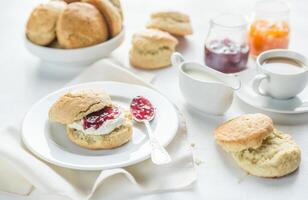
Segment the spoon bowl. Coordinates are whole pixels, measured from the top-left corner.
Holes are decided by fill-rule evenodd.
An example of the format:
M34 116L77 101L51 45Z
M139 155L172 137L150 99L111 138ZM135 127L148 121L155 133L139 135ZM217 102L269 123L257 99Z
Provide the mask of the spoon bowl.
M154 118L155 116L156 110L152 103L146 98L142 96L138 96L134 98L133 98L130 105L130 110L134 120L137 122L144 123L147 129L148 134L149 136L151 147L151 158L152 162L158 165L166 164L172 161L166 149L162 146L161 146L152 130L150 123Z

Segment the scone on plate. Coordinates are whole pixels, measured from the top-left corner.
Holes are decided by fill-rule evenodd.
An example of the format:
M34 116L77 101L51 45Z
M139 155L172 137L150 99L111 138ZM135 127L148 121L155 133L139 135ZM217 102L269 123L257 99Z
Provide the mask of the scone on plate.
M180 12L170 11L159 11L161 12L156 12L151 14L151 18L147 25L146 24L147 28L152 28L157 29L168 32L171 34L180 36L191 35L193 32L190 22L190 20L189 16Z
M57 37L58 42L62 48L69 48L67 49L85 47L97 44L106 41L108 38L108 30L107 25L105 20L96 7L90 4L86 3L79 2L69 3L66 8L60 15L58 20L56 29Z
M79 91L68 92L57 100L52 106L49 111L49 120L57 123L65 124L68 137L74 143L82 147L90 149L109 149L121 146L129 141L132 136L132 118L130 112L118 106L113 104L108 94L100 90L83 90Z
M65 9L67 5L65 2L61 1L52 1L45 3L38 6L33 10L30 16L26 25L26 34L29 40L34 43L40 45L48 45L53 42L56 38L56 24L59 16L61 12Z
M215 138L218 144L220 144L222 148L228 152L237 152L246 149L251 148L255 149L261 146L263 140L273 132L273 123L272 119L267 116L263 114L248 114L237 117L232 119L225 122L219 126L214 130Z
M284 176L293 172L299 167L301 156L300 148L294 141L291 136L280 132L278 130L274 130L272 134L271 134L265 139L260 147L256 149L248 149L238 152L232 154L234 159L240 167L252 175L263 177L279 177Z
M86 2L92 4L98 8L101 13L104 17L107 23L109 29L109 33L111 37L113 37L117 35L121 32L122 28L123 20L123 14L120 1L118 0L83 0L83 2Z
M178 44L178 40L174 37L168 33L159 30L151 29L146 29L141 31L134 34L132 40L132 46L129 55L130 63L134 66L139 68L148 69L155 69L169 66L171 63L170 57L175 50L176 45Z

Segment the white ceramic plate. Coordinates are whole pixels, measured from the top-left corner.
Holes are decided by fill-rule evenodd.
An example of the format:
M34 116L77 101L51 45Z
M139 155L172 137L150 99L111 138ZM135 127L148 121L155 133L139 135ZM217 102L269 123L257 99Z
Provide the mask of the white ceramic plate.
M79 89L85 89L89 88L96 89L104 89L111 97L114 103L124 107L129 108L130 101L134 96L142 95L150 99L156 107L157 111L157 115L151 123L153 130L161 144L165 146L169 144L174 137L178 127L178 120L177 113L173 105L163 96L159 93L151 89L135 85L116 82L93 82L73 86L56 91L43 98L34 105L26 115L22 127L22 137L25 144L29 150L42 159L56 165L68 168L87 170L97 170L128 166L142 161L150 157L150 146L145 127L141 124L134 122L133 135L131 141L121 147L109 150L88 150L80 147L74 144L67 138L64 125L56 123L52 123L48 121L48 111L52 104L61 96L68 91Z
M251 106L266 111L275 113L288 114L292 114L303 113L308 112L308 87L305 88L303 92L298 95L297 97L285 100L273 99L275 98L260 95L254 92L252 88L252 84L251 80L252 80L256 73L256 69L250 69L240 74L240 76L242 83L242 88L238 91L236 93L239 99Z

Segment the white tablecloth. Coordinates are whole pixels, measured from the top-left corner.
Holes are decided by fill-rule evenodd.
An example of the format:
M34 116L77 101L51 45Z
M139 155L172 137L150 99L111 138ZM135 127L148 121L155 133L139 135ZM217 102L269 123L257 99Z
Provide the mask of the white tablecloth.
M190 141L195 144L194 153L196 158L202 163L197 167L198 179L195 189L181 192L170 192L143 196L142 200L175 199L213 199L217 200L232 199L236 200L253 199L270 200L274 199L285 200L291 199L304 200L308 199L306 188L308 184L308 138L306 134L308 125L304 124L295 126L279 126L278 128L287 133L291 134L301 147L303 159L299 171L292 175L281 179L264 179L248 176L236 166L229 156L216 146L212 135L212 131L216 125L229 117L243 113L252 112L251 108L245 106L236 100L226 115L221 117L206 116L192 110L183 101L177 83L177 68L169 68L164 70L150 72L156 75L154 84L178 104L186 117ZM0 35L0 50L1 54L0 65L0 88L1 96L0 100L1 110L0 120L2 124L11 124L21 119L24 113L30 105L47 93L61 87L70 80L72 76L59 77L50 75L47 77L43 71L44 67L40 66L39 60L31 55L24 49L22 40L23 28L24 23L30 11L41 0L25 1L11 0L2 5L0 15L1 30ZM210 17L215 15L222 11L249 12L256 0L237 0L172 0L168 1L158 0L122 0L125 11L127 34L126 40L122 47L113 53L113 57L117 58L117 61L127 64L127 53L130 43L130 37L133 32L142 29L150 14L153 10L170 9L183 11L190 14L195 34L182 40L179 49L187 59L203 62L203 42L208 30L208 21ZM308 12L308 2L303 0L290 0L292 12L291 17L292 32L290 48L308 55L307 40L308 30L307 22ZM129 199L140 199L140 197L133 197ZM140 73L148 73L143 71Z
M0 190L25 195L29 193L31 197L35 195L41 198L47 198L51 195L56 196L60 196L73 199L87 200L97 193L104 189L104 199L112 199L115 195L119 198L124 198L131 194L138 195L170 191L176 191L191 188L196 178L191 148L187 140L187 132L185 120L178 110L179 124L178 129L175 137L170 144L166 148L172 159L171 163L165 165L157 166L149 159L128 167L94 171L76 170L65 169L42 161L36 158L25 149L20 140L20 132L18 127L14 126L0 130L2 137L0 144L0 157L4 159L0 164ZM155 89L153 86L121 67L114 64L107 60L102 60L89 67L68 84L71 85L95 81L116 81L145 86ZM26 180L16 177L9 176L6 174L13 174L17 172ZM117 188L122 188L122 192L117 192ZM112 189L106 191L105 186ZM34 195L31 192L35 189Z

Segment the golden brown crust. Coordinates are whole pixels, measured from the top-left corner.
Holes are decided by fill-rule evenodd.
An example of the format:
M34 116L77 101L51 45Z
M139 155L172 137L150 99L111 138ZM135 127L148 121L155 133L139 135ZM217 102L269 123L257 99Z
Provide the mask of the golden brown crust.
M76 2L80 2L82 0L62 0L69 4L70 3Z
M155 29L144 29L144 30L137 32L133 35L132 42L132 44L134 47L141 48L151 49L155 47L164 45L169 46L174 46L174 47L178 44L178 40L173 36L166 32Z
M119 0L83 0L83 2L86 2L92 4L97 7L106 20L108 27L111 38L117 35L121 32L122 28L123 16L123 14L120 2Z
M259 148L255 149L248 149L238 152L232 154L234 159L240 167L252 175L263 177L279 177L284 176L291 173L296 170L299 166L301 158L301 154L299 146L294 142L290 135L284 134L275 129L272 134L264 140L262 144Z
M151 29L147 29L142 31L138 32L133 35L132 43L132 47L129 54L130 62L133 66L140 68L147 69L155 69L170 66L171 62L170 58L172 54L175 50L176 45L178 44L178 40L167 32Z
M111 106L112 104L111 100L109 96L106 92L99 90L81 90L69 92L64 95L57 100L52 106L49 111L49 120L60 123L65 124L69 124L73 122L81 119L85 116L91 113L99 110L107 106Z
M58 41L61 47L66 48L78 48L85 47L97 44L106 41L108 38L108 29L105 20L100 13L97 8L90 4L78 2L68 4L67 8L60 14L56 28Z
M47 3L41 4L34 9L31 14L28 20L26 27L26 34L29 40L34 43L40 45L48 45L53 41L55 40L56 36L56 24L59 16L61 12L65 9L66 5L66 3L62 1L52 1Z
M268 116L261 114L246 114L248 115L243 115L230 120L225 122L219 126L214 130L215 138L218 144L220 144L226 151L231 152L237 152L245 149L252 148L257 148L261 146L262 142L267 136L273 132L273 124L272 120Z
M94 150L103 149L110 149L115 148L121 146L126 143L131 139L133 131L131 117L130 113L126 111L126 120L124 124L117 128L112 132L110 134L102 135L87 135L79 131L74 130L67 127L67 134L70 140L76 144L80 146L85 148Z
M190 22L189 16L180 12L170 11L163 11L159 12L156 12L151 15L151 18L147 25L147 28L153 28L162 30L170 33L170 34L182 36L189 35L193 33L192 28Z

